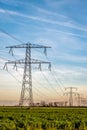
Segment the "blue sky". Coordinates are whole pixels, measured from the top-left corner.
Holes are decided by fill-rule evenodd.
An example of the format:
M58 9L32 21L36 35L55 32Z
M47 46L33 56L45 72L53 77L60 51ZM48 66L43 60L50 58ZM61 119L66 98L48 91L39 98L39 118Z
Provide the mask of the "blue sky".
M60 99L60 92L62 96L62 93L60 87L60 85L64 91L64 87L66 87L73 86L78 88L78 92L83 93L86 97L87 85L87 20L86 16L87 12L87 1L85 0L84 1L80 0L44 0L8 0L0 0L0 78L0 90L1 100L12 99L12 100L16 100L20 97L21 84L18 83L10 74L5 71L2 70L3 65L6 60L6 59L15 60L14 58L7 53L8 51L9 50L5 48L5 46L21 44L21 43L7 35L1 31L2 29L8 33L14 36L20 40L25 43L30 42L35 44L46 45L51 46L52 48L48 50L48 58L44 56L43 51L44 50L38 50L32 51L32 57L42 59L47 61L48 60L52 62L52 72L53 74L55 70L55 78L48 71L43 71L44 74L48 79L50 83L49 85L45 80L42 74L42 76L41 77L41 72L35 69L33 72L33 80L35 77L36 81L33 84L34 87L36 85L39 89L39 91L44 92L43 95L43 101L46 94L50 99ZM24 57L24 50L19 49L21 50L14 50L15 56L18 60L19 59ZM9 70L14 76L18 76L18 73L9 66ZM39 93L35 90L33 90L36 94L35 100L40 100L40 93ZM59 94L58 96L51 88L50 88L50 84ZM20 76L19 74L19 78L20 82L22 80L22 76ZM56 79L59 83L59 87L55 80ZM22 75L22 71L20 68L19 71ZM49 88L49 92L45 91ZM5 60L1 59L5 57ZM40 84L42 84L42 89ZM9 92L6 94L7 90ZM43 70L45 70L45 66Z

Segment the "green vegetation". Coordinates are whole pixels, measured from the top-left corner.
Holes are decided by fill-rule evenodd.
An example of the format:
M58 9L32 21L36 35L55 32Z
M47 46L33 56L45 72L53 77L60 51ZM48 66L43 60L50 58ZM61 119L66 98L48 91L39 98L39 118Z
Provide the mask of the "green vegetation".
M50 107L33 108L29 109L25 107L19 108L21 107L0 107L0 130L87 130L87 109L85 108L48 108Z

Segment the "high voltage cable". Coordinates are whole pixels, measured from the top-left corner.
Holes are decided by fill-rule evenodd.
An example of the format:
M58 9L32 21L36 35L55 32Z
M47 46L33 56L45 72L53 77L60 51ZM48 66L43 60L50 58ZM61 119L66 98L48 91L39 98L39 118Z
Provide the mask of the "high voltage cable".
M11 73L7 70L6 72L7 72L15 79L20 83L22 82L20 81ZM0 58L4 60L8 60L8 59L1 57Z
M7 71L12 77L20 83L22 82L18 80L11 72ZM48 97L46 94L44 95L41 91L35 87L33 87L41 93L42 93L42 96L43 94L46 98L46 95ZM46 86L45 88L47 89ZM16 72L18 72L17 70ZM35 79L34 80L35 82ZM37 81L36 80L36 82L37 82ZM42 84L41 83L41 85L42 85ZM49 91L49 93L50 93L50 92Z
M8 71L7 71L12 77L20 83L22 82L18 80L13 74Z
M49 87L44 86L43 88L49 91L46 91L50 93L50 89L47 88ZM36 80L37 83L41 86L43 85L38 81ZM52 92L51 91L51 93L52 93Z
M63 93L63 90L60 85L59 85L59 81L61 85L65 88L62 82L61 83L61 79L60 81L57 77L56 79L57 75L56 77L54 69L52 66L52 70L54 71L51 72L53 77L55 78L55 80L58 85L59 87L60 86L60 88L62 91ZM47 59L49 60L48 56ZM52 74L52 72L53 72L53 73ZM54 75L55 76L53 76L53 75Z
M49 92L51 94L53 93L49 90L49 91L46 92ZM46 87L42 87L45 89L48 90ZM38 82L37 81L37 80L36 81L37 83L41 84ZM45 95L47 96L46 93ZM40 85L42 86L42 84Z
M55 80L58 85L63 93L64 93L62 88L61 87L59 83L55 77L54 73L51 72L51 73Z
M7 71L13 78L21 84L21 80L20 82L13 74L8 71ZM34 88L38 93L39 90L38 89L34 87ZM43 96L43 93L41 96L44 97L46 97L46 95ZM40 98L40 94L39 96L36 92L36 96L37 94ZM41 92L40 91L40 93L41 93Z
M40 85L42 86L42 84L40 84L37 80L33 79L35 81ZM18 70L15 72L18 72L18 74L20 74L19 71ZM39 92L43 94L39 89L38 90ZM14 75L13 77L16 79L16 77ZM45 88L47 89L46 86ZM46 96L48 95L43 95ZM10 72L10 74L11 74L11 73ZM20 75L20 76L21 76L22 75ZM19 80L19 82L20 82L20 81ZM34 88L35 88L35 87L34 86ZM37 88L36 87L36 89L37 89ZM49 91L49 93L50 93L50 92Z
M19 42L24 44L25 43L14 36L5 31L4 29L0 28L0 31L5 34L12 38L13 39Z
M58 96L59 94L57 91L52 85L49 81L47 77L45 76L43 72L41 72L43 76L50 86L56 93Z
M55 71L53 67L52 68L53 71L52 71L53 73L52 73L52 77L54 75L54 76L56 83L58 83L59 84L58 81L61 83L62 86L65 88L62 82L61 82L61 80L58 79L58 78L56 79L55 77L58 77L55 75ZM48 56L47 58L49 60ZM60 86L61 87L61 86ZM61 88L62 89L62 88ZM63 90L62 90L63 91Z
M33 95L35 95L39 98L38 99L42 98L41 99L45 96L41 95L38 95L37 91L33 92L36 94ZM34 98L36 97L32 97ZM35 102L35 99L34 100ZM41 100L40 99L40 101L41 101Z
M0 52L7 53L8 53L8 52L1 50L0 51Z
M7 61L8 59L0 56L0 58Z
M7 72L19 83L21 84L21 81L16 78L11 72L7 71L5 72ZM38 90L35 86L34 89L35 89L41 93L43 92L39 91L39 88ZM44 95L45 97L47 96L45 95ZM43 97L43 94L42 95Z
M59 86L62 92L64 93L63 90L60 85L59 82L61 83L62 86L64 87L63 83L61 81L58 81L59 79L58 78L56 79L56 75L54 73L52 73L52 71L51 71L51 73L57 84ZM46 56L47 59L49 60L48 57ZM36 50L36 51L39 51L41 53L39 50ZM53 67L52 67L53 68ZM53 70L53 69L52 70Z
M54 77L56 81L58 82L57 79L58 79L62 86L65 88L62 82L58 78L56 79L55 77L57 76L54 74L52 76L55 75L55 77ZM49 60L49 58L46 56L47 60ZM39 50L35 50L41 53ZM52 70L54 71L55 74L54 68L52 67L53 69ZM60 84L58 83L58 84ZM61 86L60 87L61 87Z
M7 61L9 59L1 57L0 58ZM21 76L21 75L16 69L16 73L17 71L20 76Z
M7 71L14 79L20 83L22 82L18 80L11 72ZM43 97L46 97L48 95L43 95L44 94L40 91L39 91L40 90L34 87L34 89L35 89L40 92L40 94L41 92ZM5 60L8 60L6 59L2 58ZM48 96L47 98L49 98ZM18 71L17 70L17 72L18 72Z
M36 87L32 87L37 90L37 93L38 91L40 95L41 93L41 96L49 98L49 97L37 88Z
M52 76L55 79L55 81L60 88L62 92L64 93L63 90L61 87L58 80L60 79L56 78L55 71L54 71L53 67L51 67L53 71L50 71L51 74L52 74ZM62 86L64 87L62 83ZM53 71L54 71L54 72Z

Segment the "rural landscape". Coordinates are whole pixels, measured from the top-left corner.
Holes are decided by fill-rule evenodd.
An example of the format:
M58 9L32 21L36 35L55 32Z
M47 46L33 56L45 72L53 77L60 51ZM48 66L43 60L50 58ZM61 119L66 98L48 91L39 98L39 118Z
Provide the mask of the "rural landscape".
M0 130L87 130L87 17L86 19L87 11L87 1L75 0L77 1L67 0L5 0L0 0Z
M31 108L21 107L23 108L17 107L0 107L0 130L87 130L87 108L66 108L48 107L43 107L37 108L39 107L33 108L35 107Z

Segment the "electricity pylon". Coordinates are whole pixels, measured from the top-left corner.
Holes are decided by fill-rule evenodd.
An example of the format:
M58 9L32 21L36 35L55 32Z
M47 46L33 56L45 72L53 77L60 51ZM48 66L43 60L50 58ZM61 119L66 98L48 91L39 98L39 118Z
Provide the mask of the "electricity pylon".
M70 91L69 92L65 92L64 95L69 95L69 105L70 107L73 106L73 95L76 95L78 93L74 92L73 93L73 89L77 89L76 90L78 89L75 87L69 87L65 88L65 90L69 89Z
M87 99L82 97L81 98L81 102L82 106L86 106L87 104Z
M42 64L46 64L50 65L48 66L51 71L51 63L49 62L39 60L33 59L31 57L31 49L34 48L34 49L37 48L43 48L44 50L45 55L47 55L47 48L52 48L48 46L37 45L29 43L25 44L11 46L7 46L6 48L10 48L9 53L12 53L10 54L14 55L13 52L13 48L25 48L26 50L25 54L25 58L20 60L10 61L6 62L4 68L8 69L7 66L7 64L14 64L14 69L15 67L17 71L17 64L24 64L24 71L23 75L22 88L20 97L19 104L21 106L25 104L23 103L27 103L29 106L33 106L33 99L32 84L32 66L30 65L34 64L38 64L39 66L40 71L41 70L41 66Z
M79 107L81 104L81 98L82 100L81 94L77 93L78 105Z

